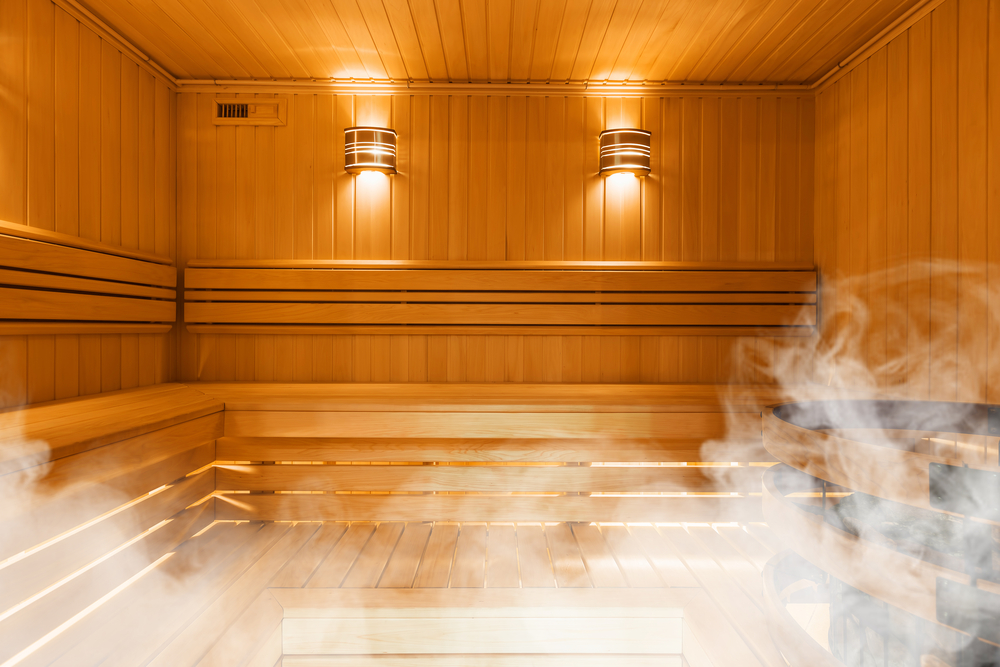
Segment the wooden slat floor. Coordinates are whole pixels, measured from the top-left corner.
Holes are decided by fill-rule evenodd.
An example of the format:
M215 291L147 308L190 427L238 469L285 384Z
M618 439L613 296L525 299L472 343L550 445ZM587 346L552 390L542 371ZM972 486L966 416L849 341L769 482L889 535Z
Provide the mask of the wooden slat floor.
M219 521L184 543L159 567L165 576L143 578L24 664L77 665L144 665L275 664L261 662L256 647L240 660L221 648L225 645L262 643L270 632L234 641L253 620L256 600L269 588L452 588L701 588L713 603L715 620L743 640L725 648L740 665L785 667L765 628L760 576L765 562L779 546L773 533L763 524L672 524L365 522L233 522ZM217 663L219 653L227 653L229 658Z

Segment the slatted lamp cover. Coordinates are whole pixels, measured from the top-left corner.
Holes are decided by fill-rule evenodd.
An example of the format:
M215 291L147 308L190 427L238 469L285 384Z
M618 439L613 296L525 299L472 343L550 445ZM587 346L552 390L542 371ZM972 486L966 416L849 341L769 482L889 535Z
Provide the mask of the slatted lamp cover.
M394 130L386 128L370 127L350 127L345 130L345 168L348 173L356 174L366 171L375 171L388 174L396 174L396 134Z
M650 173L650 157L651 133L645 130L628 128L607 130L600 134L600 175L607 175L622 172L628 172L638 176L644 176Z

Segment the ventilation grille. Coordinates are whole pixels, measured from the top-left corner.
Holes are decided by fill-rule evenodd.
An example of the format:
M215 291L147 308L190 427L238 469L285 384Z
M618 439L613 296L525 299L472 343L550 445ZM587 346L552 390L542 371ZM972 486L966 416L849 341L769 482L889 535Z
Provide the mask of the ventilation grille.
M249 118L249 103L217 103L217 118Z
M237 101L232 98L215 99L216 113L213 122L217 125L286 125L287 100L283 98L258 98L246 101Z

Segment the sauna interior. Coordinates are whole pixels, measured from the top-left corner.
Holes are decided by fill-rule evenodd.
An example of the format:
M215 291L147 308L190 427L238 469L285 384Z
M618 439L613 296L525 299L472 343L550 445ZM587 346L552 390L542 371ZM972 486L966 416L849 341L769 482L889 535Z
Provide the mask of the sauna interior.
M1000 657L1000 0L0 0L0 667L527 667L987 667Z

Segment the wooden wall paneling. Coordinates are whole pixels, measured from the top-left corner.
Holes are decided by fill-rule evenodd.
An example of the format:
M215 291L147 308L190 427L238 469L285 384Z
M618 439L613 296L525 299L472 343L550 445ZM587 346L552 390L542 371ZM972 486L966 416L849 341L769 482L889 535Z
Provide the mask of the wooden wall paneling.
M413 96L411 106L411 127L412 149L410 160L411 169L410 184L410 232L409 259L429 259L429 217L430 213L429 202L430 114L430 96Z
M336 178L334 165L336 161L334 154L336 144L335 135L337 134L335 96L327 94L316 95L315 106L315 128L313 190L313 235L314 241L313 258L334 258L335 219L334 214L335 186Z
M907 138L908 126L908 42L903 39L895 39L887 47L886 114L893 122L887 122L886 193L886 260L887 280L886 323L886 391L898 392L906 383L907 319L899 316L907 310L907 283L900 278L907 256L908 210Z
M543 225L543 247L542 258L549 260L564 260L565 242L564 236L566 207L567 114L565 97L546 97L545 102L544 126L545 124L544 145L545 158L543 163L530 163L526 170L530 170L530 164L544 164L544 177L536 179L544 185ZM554 48L556 35L552 34L550 47Z
M101 240L101 111L102 41L100 37L84 25L79 27L79 120L78 172L79 176L78 201L79 212L78 227L79 236L97 241Z
M49 2L29 1L27 7L26 95L29 102L27 106L27 224L49 230L55 230L53 181L55 165L54 120L55 115L54 66L54 6Z
M296 214L295 205L297 196L296 183L299 175L295 160L296 150L296 141L295 136L301 111L300 106L302 95L288 95L287 117L293 121L285 126L275 126L274 131L274 224L275 258L307 258L301 252L296 235ZM353 183L348 179L346 183L339 183L336 194L338 206L348 206L351 213L346 217L349 234L345 248L348 258L352 258L353 242ZM353 118L353 101L347 97L349 117ZM340 114L342 109L338 106L338 126L341 121ZM343 142L343 131L335 133Z
M137 249L149 252L156 252L156 232L155 209L157 205L155 173L157 164L162 164L164 157L169 162L169 152L161 156L157 150L155 139L155 125L158 112L155 97L155 78L143 69L137 68L139 88L137 106L138 116L136 134L137 138L136 169L137 192L138 200L136 205L137 235ZM169 134L169 124L165 128ZM144 160L142 156L151 156ZM169 144L164 147L169 151Z
M760 261L775 261L775 219L776 201L775 184L777 173L776 152L777 148L778 98L764 96L760 101L758 117L758 157L757 234L758 246L756 259Z
M886 217L887 185L887 55L885 50L881 50L870 58L868 104L868 198L867 209L868 231L867 247L869 259L868 301L869 307L868 348L868 362L875 371L873 381L879 389L886 391L886 326L888 281L886 260L887 256L887 222Z
M121 212L120 216L121 232L121 246L129 248L138 249L139 242L138 201L139 197L138 168L139 94L139 67L129 59L121 59L121 113L120 118L121 172Z
M930 334L931 344L930 378L931 396L943 400L955 400L957 393L957 379L958 249L958 155L957 151L958 91L957 85L958 65L958 1L941 5L931 14L931 71L932 85L931 108L931 286L932 313Z
M562 258L568 260L584 260L584 223L585 193L587 185L586 160L586 149L589 143L586 131L586 98L573 97L565 99L565 127L564 198L562 214L563 220Z
M849 217L847 246L850 258L847 269L850 306L845 314L852 334L851 344L862 363L866 363L868 351L868 337L864 332L871 321L872 309L869 298L868 215L869 157L868 108L869 102L869 62L862 64L850 74L850 152L848 161L850 172L848 213Z
M55 8L54 73L54 144L61 147L55 156L54 175L54 231L80 236L79 217L79 140L80 118L80 29L80 24L60 8Z
M112 46L102 40L101 69L101 241L114 245L121 244L121 54Z
M912 398L925 398L929 396L930 333L929 329L930 303L931 217L930 213L931 173L931 17L926 17L912 27L907 33L910 54L909 73L909 144L908 148L909 164L909 263L907 272L909 329L907 340L907 384Z
M197 213L195 230L197 237L197 257L217 258L218 218L217 204L218 152L217 146L218 130L211 120L215 113L215 105L213 96L200 93L197 97L197 120L198 124L197 139Z
M216 164L215 196L216 200L216 218L215 251L217 257L236 257L236 225L236 213L237 149L236 138L237 126L215 126ZM219 98L236 101L236 94L215 96Z
M604 206L602 247L601 258L605 260L619 261L625 259L623 251L623 242L625 219L624 203L630 194L632 176L625 174L614 174L603 179ZM625 126L622 116L622 100L618 98L604 99L604 110L607 129L612 129Z
M314 207L313 197L314 163L315 105L316 95L294 95L294 148L292 154L294 192L292 205L293 217L292 225L294 242L292 257L300 259L309 259L314 257L313 221Z
M682 204L681 191L681 163L682 137L681 133L682 103L681 98L666 98L662 104L662 121L656 128L663 138L659 143L663 155L658 159L662 169L660 194L662 210L662 227L660 232L662 243L660 257L662 261L681 260L681 208Z
M544 250L545 232L545 205L546 183L548 176L548 145L546 139L545 109L548 98L537 96L529 96L526 100L525 133L525 147L524 162L516 167L524 181L524 260L545 260Z
M715 261L719 259L719 177L720 99L716 97L702 99L702 126L700 168L701 174L700 238L700 254L698 258L702 261Z
M302 253L302 223L290 234L281 234L281 221L311 215L310 234L321 243L323 206L333 206L334 256L388 258L405 251L407 258L484 255L512 259L530 254L634 259L655 256L714 260L722 252L744 252L748 242L754 260L780 253L811 258L810 239L801 229L811 221L792 219L788 213L806 206L797 167L801 164L806 109L798 97L780 103L775 98L641 99L410 96L384 99L387 122L403 98L409 108L409 172L391 178L391 193L382 202L386 233L365 239L366 228L375 231L374 223L361 222L370 211L357 177L345 177L330 196L320 192L326 182L316 161L307 180L298 178L294 150L281 142L282 131L302 151L298 102L312 105L312 133L321 132L322 96L297 95L286 127L255 129L256 210L273 187L277 200L276 253L281 258ZM663 191L633 181L635 192L619 199L618 226L604 224L614 219L609 183L597 175L597 135L607 121L663 128ZM412 360L419 369L424 358L429 371L450 368L434 360L439 353L451 360L451 376L486 373L489 345L484 341L454 340L454 347L431 342L423 358L418 340L406 345L408 378ZM674 342L684 348L687 377L712 379L719 371L719 340L682 339ZM343 127L373 110L382 96L336 96L336 142ZM219 241L220 200L218 131L214 127L216 164L211 193L197 199L215 199L215 240ZM235 231L241 243L268 246L266 224ZM738 201L741 230L735 236L722 231L732 222L720 210ZM259 140L264 132L275 134L273 175L258 161L272 151ZM671 212L687 202L697 205L695 222ZM540 179L532 179L531 164L559 167ZM738 154L723 156L729 147L722 137L740 136ZM784 180L761 174L769 161L783 170ZM242 177L243 150L233 141L237 179ZM731 185L736 164L738 199L723 195ZM687 188L685 196L671 198L671 190L679 180ZM689 134L686 141L668 130L674 121ZM502 364L513 373L519 362L508 358L506 344ZM758 118L757 106L773 106L768 119ZM672 146L676 146L675 178L669 178ZM761 157L759 146L770 142L773 155ZM310 153L318 160L318 135L314 134ZM302 186L312 190L309 199L295 193ZM332 160L342 161L342 149L334 146ZM761 233L769 218L776 231ZM491 203L498 200L504 203L500 216ZM351 377L358 360L352 345ZM560 354L558 377L563 377L565 363ZM478 212L485 197L486 221ZM407 198L403 209L397 199L404 191ZM393 349L380 344L358 349ZM686 219L687 231L681 235L680 220ZM739 131L732 135L734 112ZM321 257L318 245L309 254ZM681 106L689 111L683 124ZM670 237L676 220L676 242ZM547 150L554 140L558 150Z
M1000 233L993 227L988 227L987 232L987 317L987 402L995 403L1000 395L1000 300L1000 249ZM987 190L987 219L994 220L1000 216L1000 188L995 187L1000 173L1000 87L988 85L987 110L987 167L990 180ZM988 71L1000 71L1000 9L994 1L989 7L988 28Z
M525 228L527 215L525 189L527 180L525 170L527 127L527 97L508 97L507 102L507 121L506 142L507 156L506 255L506 260L522 260L526 258L525 249Z
M391 249L387 256L393 259L401 259L410 257L410 185L411 181L410 162L412 152L410 127L411 123L410 111L412 97L404 95L396 95L391 98L392 110L392 125L397 134L397 174L390 180L391 190L391 225L390 229Z
M447 227L447 253L443 258L458 260L469 259L468 251L469 231L470 139L469 129L470 115L469 97L465 95L453 95L448 97L447 123L447 180L441 182L447 193L446 223Z
M0 106L0 147L0 179L7 185L0 192L0 219L23 224L27 222L26 207L27 174L25 168L27 151L26 122L26 82L27 0L14 0L0 5L0 21L5 27L4 39L0 43L0 87L7 92L10 101Z
M507 210L507 113L508 97L490 96L488 100L488 140L485 147L487 154L486 260L501 260L506 258Z
M586 98L585 102L584 141L586 142L584 154L584 237L583 260L594 261L603 259L605 179L599 175L599 133L604 130L604 100L600 98Z
M177 107L177 167L178 175L177 208L180 221L178 226L177 261L179 266L185 267L188 259L198 257L198 233L197 226L199 218L198 197L198 135L199 131L198 114L199 95L179 95ZM178 327L178 378L183 381L189 381L197 377L197 354L198 336L189 333L185 327ZM258 228L258 244L264 237L262 230ZM182 271L180 287L184 287Z
M55 399L71 398L80 395L80 335L55 335L55 368L59 369L55 376Z
M987 273L987 201L988 179L987 143L983 138L988 136L987 107L989 54L988 32L990 7L988 3L960 2L958 6L957 71L957 156L957 201L956 224L958 228L957 265L957 384L956 398L961 401L984 402L987 395L987 364L982 361L989 358L987 336L982 333L988 330L987 307L988 300Z
M734 261L738 259L739 233L739 205L740 147L740 110L741 98L726 97L720 100L719 143L719 156L718 245L719 259L725 261ZM798 149L793 153L798 157Z
M681 190L680 194L681 210L680 259L686 261L698 261L700 257L700 240L699 229L701 217L701 187L699 166L701 151L701 127L702 115L701 111L702 99L685 97L681 101L681 153L680 172Z
M256 253L254 248L256 221L255 208L255 175L256 171L255 156L255 126L236 126L235 130L234 165L234 221L233 256L237 258L254 259ZM252 101L256 95L244 93L237 96L242 100Z
M740 98L740 138L739 229L738 260L745 261L757 259L758 235L757 223L758 179L758 163L760 151L760 128L758 122L761 100L757 98Z
M392 352L390 336L372 336L372 382L385 383L391 381Z
M358 382L371 382L371 336L365 335L354 336L353 347L353 358L354 362L353 377L353 381ZM444 362L446 367L447 361Z
M429 170L428 223L428 259L449 259L449 205L448 192L449 178L448 165L450 154L448 143L450 106L448 96L439 95L430 97L429 130Z
M276 183L275 174L275 126L258 126L253 128L255 147L254 163L255 173L254 187L255 195L254 209L256 225L254 231L255 257L259 259L276 259L275 222L275 206L276 202L275 187ZM332 143L336 144L336 133L334 129ZM180 95L181 100L192 96ZM331 244L331 257L334 257ZM265 93L264 97L271 97Z

